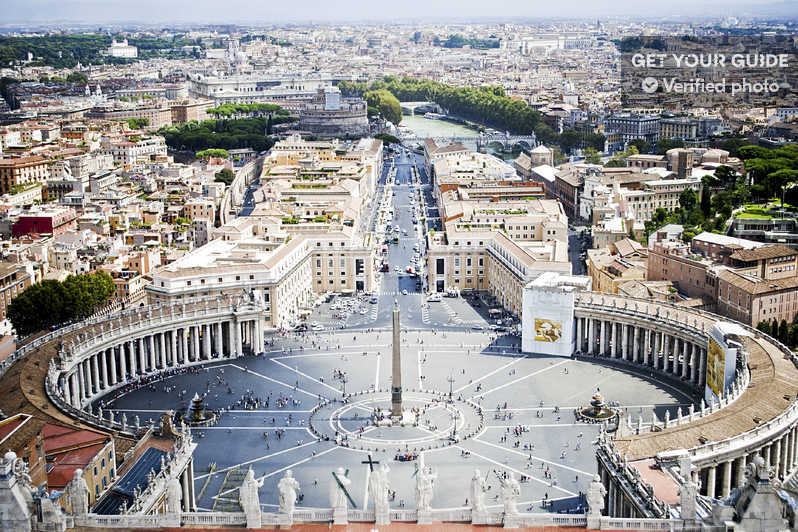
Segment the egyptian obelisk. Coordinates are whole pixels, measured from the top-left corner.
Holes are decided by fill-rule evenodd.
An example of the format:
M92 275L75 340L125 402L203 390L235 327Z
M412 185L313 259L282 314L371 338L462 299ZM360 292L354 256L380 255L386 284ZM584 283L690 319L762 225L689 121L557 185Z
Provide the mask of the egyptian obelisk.
M392 404L391 413L392 417L402 417L402 382L400 350L400 322L398 301L395 300L392 319L393 334L392 341Z

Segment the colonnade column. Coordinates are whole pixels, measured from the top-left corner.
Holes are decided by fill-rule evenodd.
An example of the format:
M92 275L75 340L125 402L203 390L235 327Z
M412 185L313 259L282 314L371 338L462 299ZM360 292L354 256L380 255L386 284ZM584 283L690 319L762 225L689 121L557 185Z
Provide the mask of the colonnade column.
M147 353L149 370L152 372L156 371L155 352L155 346L154 335L152 334L148 336L148 355Z
M788 459L788 435L786 434L779 439L780 458L776 472L779 477L783 479L786 478L787 465Z
M232 338L233 344L235 351L232 356L236 357L241 356L242 350L242 338L241 323L234 317L229 323L233 333Z
M197 325L192 327L192 333L193 355L193 361L197 361L200 360L200 344L201 326Z
M109 356L111 364L111 385L115 385L118 381L117 364L116 359L116 347L111 347L109 351Z
M735 458L735 476L733 486L734 488L741 487L744 481L744 474L746 463L745 456Z
M144 341L144 337L139 337L136 342L137 342L137 352L139 368L140 372L143 374L147 372L147 362L145 356Z
M77 372L73 371L69 376L68 380L69 384L70 393L69 393L72 405L75 409L80 407L80 402Z
M218 322L213 325L216 330L215 339L217 356L221 357L224 356L223 350L222 327L222 322Z
M588 321L588 346L587 353L591 356L593 353L594 346L595 342L594 327L594 322L593 318L586 318Z
M91 357L92 374L93 384L93 389L94 393L98 393L101 389L100 382L98 366L98 354L96 354Z
M575 318L576 324L576 341L575 352L581 352L582 346L582 318Z
M708 497L715 498L716 476L717 466L713 465L709 467L707 478L707 487L706 494Z
M107 359L108 350L104 350L99 354L100 360L100 366L102 378L102 388L104 389L109 387L109 377Z
M622 332L622 341L621 345L622 357L625 360L629 360L628 342L629 330L630 325L625 324L621 324Z
M211 353L211 340L210 335L211 333L210 328L211 328L210 324L205 324L201 326L202 331L203 343L203 359L210 359Z
M136 376L137 370L137 356L136 352L135 340L131 340L125 343L127 344L130 360L130 377L132 378Z
M731 486L732 460L723 463L723 480L721 497L724 499L728 498L730 494Z
M165 332L160 332L162 333L158 333L159 339L159 351L157 359L158 360L157 365L162 369L166 367L166 357L165 336Z
M697 348L698 352L699 363L698 365L699 369L696 384L700 387L705 383L706 365L706 358L705 353L703 348Z
M178 330L174 329L170 331L171 337L171 359L170 364L173 368L177 366L178 348Z
M264 348L264 324L263 319L258 315L255 320L255 325L256 342L257 346L255 350L255 354L260 353Z

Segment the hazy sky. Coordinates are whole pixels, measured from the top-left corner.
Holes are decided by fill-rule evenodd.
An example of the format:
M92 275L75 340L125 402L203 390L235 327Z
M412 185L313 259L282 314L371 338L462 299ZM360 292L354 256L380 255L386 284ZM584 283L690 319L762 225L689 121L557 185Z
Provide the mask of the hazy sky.
M0 23L83 22L87 23L128 22L132 21L167 25L171 23L192 22L236 23L331 22L358 20L400 20L453 17L460 21L466 18L562 17L569 18L596 17L628 14L638 16L676 18L696 16L717 16L785 15L798 18L798 1L790 0L559 0L555 2L544 0L348 0L112 0L0 0Z

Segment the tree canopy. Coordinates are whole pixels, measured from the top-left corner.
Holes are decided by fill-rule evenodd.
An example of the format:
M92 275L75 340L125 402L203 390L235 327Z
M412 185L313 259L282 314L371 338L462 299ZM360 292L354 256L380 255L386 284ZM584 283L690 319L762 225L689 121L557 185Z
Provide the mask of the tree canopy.
M254 117L254 118L219 120L212 119L201 122L192 121L179 126L171 126L162 128L157 132L164 137L167 144L171 149L180 150L199 151L211 148L231 149L242 148L251 148L257 151L269 150L274 143L273 139L265 134L269 124L269 117ZM272 125L297 119L293 117L278 117L273 117Z
M364 96L368 106L378 109L382 117L396 125L400 124L402 117L401 105L399 101L390 91L383 89L366 92Z
M229 158L229 152L224 149L207 149L195 153L195 157L200 160L207 160L213 157L225 159Z
M556 133L542 122L540 113L532 108L524 101L507 96L502 87L493 86L473 87L456 87L431 80L407 77L400 80L393 76L387 76L372 83L341 81L338 86L344 95L362 95L369 91L384 89L389 91L400 101L433 101L455 116L516 134L527 135L534 132L540 142L549 143L556 139Z
M214 181L223 183L229 187L235 178L235 174L231 170L227 168L223 168L223 169L216 173Z
M7 316L18 334L27 335L60 324L87 317L100 307L104 305L115 292L115 284L109 274L103 271L88 274L70 275L64 281L46 280L29 287L17 295L8 306Z

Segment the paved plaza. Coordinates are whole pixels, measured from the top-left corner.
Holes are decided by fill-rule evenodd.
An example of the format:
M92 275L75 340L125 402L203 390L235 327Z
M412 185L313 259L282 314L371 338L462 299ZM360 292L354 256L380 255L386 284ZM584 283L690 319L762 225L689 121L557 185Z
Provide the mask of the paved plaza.
M686 408L693 398L673 386L595 362L544 356L521 356L508 346L512 340L486 331L407 331L402 334L403 379L407 406L423 410L417 427L374 427L369 419L374 406L391 386L390 330L342 331L279 336L267 345L266 355L214 362L197 371L178 375L122 396L106 407L129 419L156 420L164 411L185 409L195 393L206 396L208 409L223 410L215 425L193 430L199 445L195 453L197 504L204 510L234 508L240 476L251 466L257 477L266 479L260 493L264 508L274 510L277 503L276 483L289 467L301 484L302 507L328 507L329 473L339 466L348 468L357 507L367 507L368 456L389 464L391 488L397 493L391 507L414 507L414 461L396 460L422 453L438 475L433 503L438 508L465 507L468 482L476 467L488 477L490 503L497 505L498 482L494 472L513 471L524 477L520 507L543 512L541 500L555 500L554 510L576 506L596 469L593 445L599 426L574 421L574 408L587 405L596 389L634 416L650 420L653 410L661 420L669 408L673 418L679 405ZM320 401L330 401L331 409L322 408L311 418L311 410ZM480 406L485 426L480 428L474 407ZM344 385L351 396L346 405L341 402ZM325 430L312 433L310 423ZM212 475L208 475L209 464L216 464ZM451 440L453 424L458 434Z
M600 427L575 421L574 410L587 405L598 388L607 400L649 423L654 411L661 420L668 409L674 418L679 405L685 410L694 398L671 385L596 362L538 355L521 356L519 337L490 329L489 298L486 294L427 303L414 278L404 273L416 244L423 250L424 241L411 220L411 197L418 197L419 185L410 185L410 157L398 156L396 186L390 186L394 225L403 231L399 243L388 246L389 272L380 273L376 304L363 296L345 316L331 308L341 297L316 307L307 321L325 330L267 336L264 355L212 362L202 368L171 377L122 396L103 406L132 422L156 422L162 413L187 409L195 393L205 397L207 408L221 412L213 426L196 428L195 475L198 506L204 510L237 510L237 489L250 466L264 482L259 499L267 511L277 509L277 482L289 468L301 484L299 507L328 508L331 471L343 465L352 481L352 497L359 508L368 508L369 458L389 465L393 508L415 508L414 475L419 454L438 476L432 503L435 508L466 507L469 482L477 467L487 479L489 504L498 507L499 474L512 470L523 480L519 508L531 511L560 511L577 508L596 469L594 446ZM398 303L402 326L402 381L406 408L415 411L417 423L404 426L373 426L373 413L390 408L391 366L391 312ZM431 201L424 171L420 191ZM385 186L387 166L379 189Z

